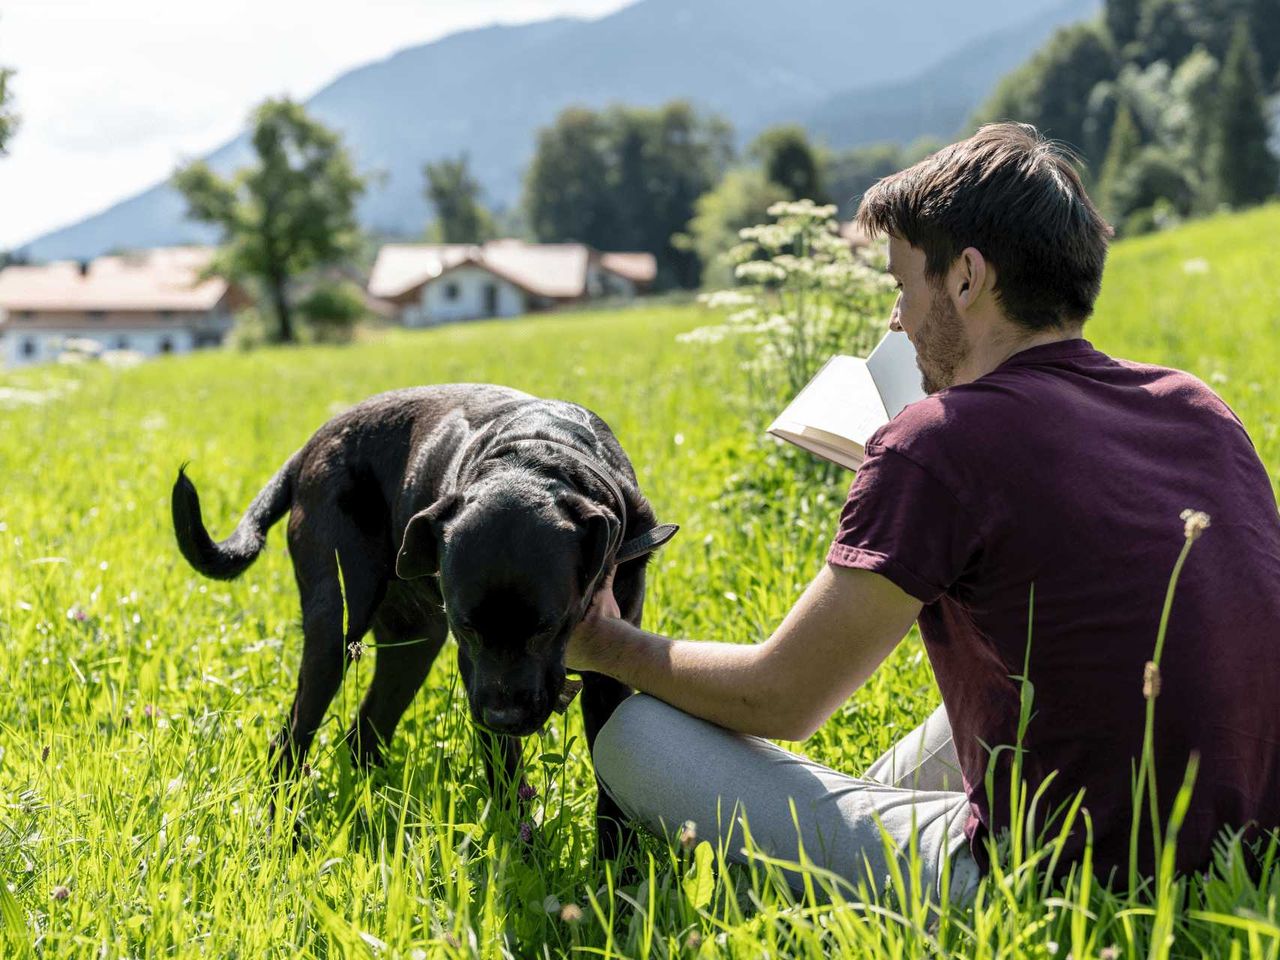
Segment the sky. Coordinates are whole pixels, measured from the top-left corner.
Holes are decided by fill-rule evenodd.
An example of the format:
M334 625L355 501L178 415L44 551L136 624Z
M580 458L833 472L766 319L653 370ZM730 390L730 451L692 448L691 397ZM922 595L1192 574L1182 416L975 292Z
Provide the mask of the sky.
M83 218L168 176L179 163L207 152L237 133L254 104L268 96L286 94L303 100L344 71L459 30L499 22L526 22L559 15L600 16L625 6L630 0L0 0L0 64L17 72L10 85L23 123L0 162L0 250L15 247L49 230Z

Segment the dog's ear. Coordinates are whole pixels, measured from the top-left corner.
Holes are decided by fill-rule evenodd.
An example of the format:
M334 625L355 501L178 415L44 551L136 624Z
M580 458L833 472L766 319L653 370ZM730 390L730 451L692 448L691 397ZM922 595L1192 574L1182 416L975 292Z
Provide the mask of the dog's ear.
M615 516L583 497L576 496L570 499L570 514L582 529L582 564L580 576L581 589L585 589L602 571L610 545L616 537L621 525Z
M437 574L439 570L439 544L443 525L456 511L462 498L456 492L441 497L428 507L414 515L406 526L396 562L396 575L403 581Z

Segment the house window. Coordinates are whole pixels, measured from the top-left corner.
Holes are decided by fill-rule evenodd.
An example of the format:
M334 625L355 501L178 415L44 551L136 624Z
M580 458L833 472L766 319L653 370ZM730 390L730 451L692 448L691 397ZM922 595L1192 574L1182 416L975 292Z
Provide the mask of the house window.
M19 311L14 314L14 319L21 321L29 321L34 320L35 316L34 312L29 310L22 310L24 311Z
M455 301L459 298L460 292L459 285L455 282L447 282L444 288L444 298L448 301Z
M165 354L173 352L173 343L169 337L165 337L160 340L159 347L159 351Z
M496 316L498 312L498 288L496 284L490 283L484 287L484 311L486 316Z
M116 337L115 348L121 350L125 350L129 348L129 342L128 338L124 336Z
M33 357L36 353L36 342L31 338L24 338L21 343L21 353L23 357Z
M172 322L174 318L174 312L170 310L164 310L159 312L159 316L158 317L161 322Z
M105 320L106 315L105 311L97 310L87 312L87 319L91 321L101 321Z

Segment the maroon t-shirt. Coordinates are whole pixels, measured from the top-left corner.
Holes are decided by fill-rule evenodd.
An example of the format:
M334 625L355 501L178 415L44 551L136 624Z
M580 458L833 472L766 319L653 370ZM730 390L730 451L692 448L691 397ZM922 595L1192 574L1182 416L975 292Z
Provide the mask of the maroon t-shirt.
M1034 690L1023 772L1033 790L1057 770L1039 809L1056 809L1081 789L1093 824L1095 865L1127 871L1133 772L1141 752L1144 723L1143 666L1152 656L1169 577L1184 540L1181 512L1187 507L1209 513L1212 526L1194 543L1177 588L1161 664L1162 683L1155 710L1155 752L1161 816L1166 818L1192 752L1199 754L1199 771L1178 846L1179 869L1203 868L1221 827L1280 827L1280 520L1270 480L1237 416L1204 383L1183 372L1110 358L1079 338L1025 349L985 376L913 403L872 437L842 513L828 562L878 572L924 603L918 622L947 710L973 813L967 828L970 838L1008 824L1010 750L995 751L993 797L983 784L994 747L1015 744L1032 584L1035 589L1028 676ZM1083 827L1074 831L1067 854L1077 857L1085 841ZM1149 844L1139 866L1150 871Z

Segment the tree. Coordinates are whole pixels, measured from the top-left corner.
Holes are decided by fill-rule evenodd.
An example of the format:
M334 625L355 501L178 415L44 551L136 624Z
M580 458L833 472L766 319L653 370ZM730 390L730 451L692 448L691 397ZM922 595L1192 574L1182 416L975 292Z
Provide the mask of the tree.
M1261 202L1276 192L1278 172L1277 161L1268 148L1268 123L1257 54L1251 41L1247 22L1242 19L1237 22L1233 39L1220 75L1218 97L1210 134L1210 176L1217 201L1237 206Z
M574 240L595 245L607 239L608 205L607 187L609 171L608 145L609 133L603 118L592 110L572 106L562 112L553 124L539 131L534 157L526 174L525 195L526 216L532 233L540 240Z
M173 183L186 200L189 217L221 228L222 244L215 268L229 276L259 279L270 298L280 341L295 340L288 289L290 280L312 268L338 261L355 250L359 236L354 207L366 182L356 174L339 136L309 117L302 106L286 98L266 100L253 114L251 143L258 162L224 180L202 162L191 163L174 173Z
M691 218L696 200L717 181L731 154L731 131L721 119L700 116L688 103L677 101L656 109L616 107L602 113L582 108L569 108L539 133L535 155L526 176L524 202L527 222L533 235L543 241L579 241L604 250L636 249L654 253L658 260L660 282L685 286L697 285L699 264L692 251L674 246L671 239Z
M17 129L17 117L12 110L12 98L9 81L13 74L12 70L0 66L0 157L6 153L7 143Z
M748 148L748 155L760 163L767 180L780 186L789 192L791 199L811 199L820 204L826 202L822 173L822 164L817 150L811 145L804 129L796 124L772 127L760 134Z
M1104 21L1116 50L1120 51L1137 37L1142 8L1142 0L1105 0L1104 9Z
M425 197L435 210L436 218L430 229L431 238L437 242L479 244L495 237L495 227L492 215L480 202L481 185L470 173L468 157L464 154L455 159L446 159L424 165Z
M1098 83L1115 77L1118 64L1110 39L1097 24L1085 23L1059 29L1029 61L1005 77L975 117L975 121L1014 120L1033 124L1048 136L1063 141L1085 154L1085 158L1095 163L1099 158L1085 152L1090 141L1088 127L1090 94Z
M1146 0L1141 15L1136 43L1133 49L1134 59L1143 66L1163 61L1172 67L1185 59L1204 36L1204 21L1194 5L1186 0Z
M1102 209L1114 222L1118 222L1132 210L1124 208L1119 195L1122 181L1129 167L1135 160L1141 148L1141 136L1129 107L1125 105L1120 107L1111 133L1108 151L1099 178L1098 196Z
M694 217L689 221L687 233L682 239L697 255L702 265L702 283L708 287L727 287L733 284L732 266L724 257L739 241L738 231L768 220L768 208L777 201L793 199L785 188L767 178L763 170L751 166L729 170L717 186L696 201Z

